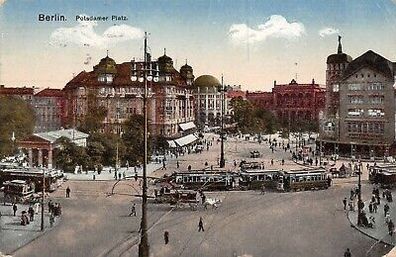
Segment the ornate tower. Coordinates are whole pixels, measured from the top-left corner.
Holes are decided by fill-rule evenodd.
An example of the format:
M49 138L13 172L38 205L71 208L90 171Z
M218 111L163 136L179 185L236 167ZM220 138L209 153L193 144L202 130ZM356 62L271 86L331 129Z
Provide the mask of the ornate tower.
M191 86L193 84L194 78L193 71L192 67L187 64L187 60L186 59L186 64L184 65L180 68L180 72L181 76L185 79L188 86Z

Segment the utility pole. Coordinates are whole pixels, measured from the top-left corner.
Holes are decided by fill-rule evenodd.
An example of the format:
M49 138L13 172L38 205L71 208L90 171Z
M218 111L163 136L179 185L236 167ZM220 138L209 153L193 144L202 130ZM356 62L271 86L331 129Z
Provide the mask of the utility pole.
M141 236L139 246L139 257L149 257L149 247L147 229L147 179L146 175L147 169L148 141L147 143L148 128L147 105L148 90L147 79L147 64L148 60L147 47L147 32L145 32L144 43L144 66L143 70L144 76L143 75L144 85L143 107L144 119L144 148L143 169L143 173L142 202L142 215L140 231L141 231Z
M358 173L358 218L357 222L358 226L362 226L361 225L362 217L361 219L362 213L362 208L361 191L361 168L360 163L359 161L358 170L359 168Z
M224 87L223 80L223 76L222 74L221 83L221 87L218 91L221 93L222 101L222 106L221 125L221 132L220 136L221 140L221 145L220 162L220 168L224 168L225 166L224 146L224 122L225 104L225 93L226 89Z
M45 208L44 210L45 194L45 170L42 166L42 191L41 208L41 231L44 231L44 214Z

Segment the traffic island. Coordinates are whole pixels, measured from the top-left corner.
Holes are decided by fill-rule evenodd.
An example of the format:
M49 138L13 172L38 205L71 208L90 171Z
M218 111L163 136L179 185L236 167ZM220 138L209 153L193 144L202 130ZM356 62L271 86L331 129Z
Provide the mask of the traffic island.
M5 205L1 204L0 207L1 216L0 219L0 252L3 254L11 254L20 248L31 242L51 229L50 222L50 217L49 213L45 213L44 220L44 229L45 230L41 231L41 213L35 213L33 221L30 221L28 214L29 224L21 225L21 219L22 212L27 212L29 207L28 205L18 204L17 207L18 209L14 217L13 210L13 206L9 204ZM53 227L59 223L59 217L54 219Z

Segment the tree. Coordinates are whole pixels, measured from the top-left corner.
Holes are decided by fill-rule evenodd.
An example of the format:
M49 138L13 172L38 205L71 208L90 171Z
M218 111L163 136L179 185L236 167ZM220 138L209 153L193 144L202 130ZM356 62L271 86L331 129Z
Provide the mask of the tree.
M93 92L89 92L87 98L87 111L80 124L79 129L80 130L86 133L91 134L99 132L102 127L102 125L104 120L107 115L107 109L103 106L99 105L96 95Z
M78 146L69 139L64 137L57 140L60 147L55 152L55 162L58 167L59 168L66 172L73 172L76 166L81 166L85 169L87 169L90 161L90 157L87 153L85 147Z
M15 143L11 139L14 132L15 140L20 140L27 136L32 134L34 129L35 122L35 118L34 112L30 105L20 98L14 97L0 97L0 157L10 155L16 152L16 147Z
M273 133L277 130L278 126L277 121L275 117L271 112L260 107L255 106L248 101L241 98L235 98L231 101L234 111L234 121L238 123L238 127L242 133L263 133L261 132L269 133Z
M125 161L128 161L131 165L135 165L138 162L143 164L144 152L144 117L141 115L132 115L124 124L124 133L122 137L125 145L126 150L125 155ZM152 140L148 140L148 156L151 156L152 148Z
M110 133L94 133L90 135L88 141L88 145L97 149L91 149L98 154L102 151L101 159L101 163L106 166L115 166L117 153L117 143L118 145L118 152L119 160L123 160L125 153L125 146L123 142L118 135Z

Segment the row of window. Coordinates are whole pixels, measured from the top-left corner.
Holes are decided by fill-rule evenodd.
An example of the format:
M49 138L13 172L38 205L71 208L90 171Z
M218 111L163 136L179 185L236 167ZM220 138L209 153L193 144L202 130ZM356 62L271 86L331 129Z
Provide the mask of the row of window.
M348 96L349 103L352 104L380 104L384 103L384 96L370 96L366 102L364 96L358 95L354 95L356 96Z
M368 122L364 121L366 122L348 122L347 124L347 128L348 132L359 133L370 133L383 134L384 132L384 123L380 122Z
M372 117L384 117L385 113L383 109L368 109L367 112L367 116ZM353 117L360 117L364 116L365 110L363 109L356 108L352 109L348 109L348 116Z
M348 90L353 91L360 91L365 89L365 88L370 91L380 91L384 90L384 85L379 83L371 83L367 85L361 84L348 84Z

